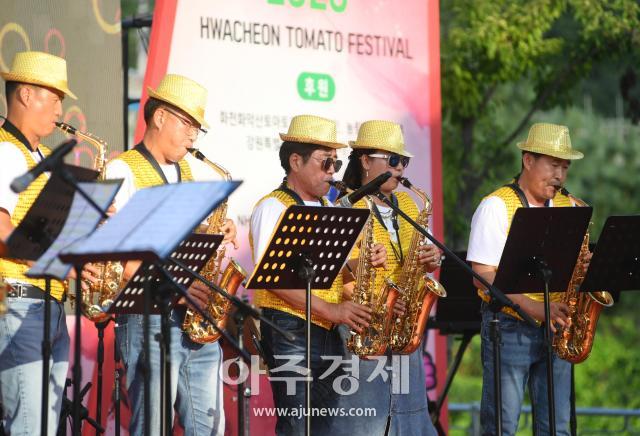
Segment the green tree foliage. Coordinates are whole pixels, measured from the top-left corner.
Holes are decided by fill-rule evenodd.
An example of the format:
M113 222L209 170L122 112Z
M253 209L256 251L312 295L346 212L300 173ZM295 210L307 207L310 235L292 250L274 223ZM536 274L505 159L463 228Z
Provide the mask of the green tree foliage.
M594 206L591 230L592 239L596 241L607 215L640 213L637 176L640 172L640 89L637 70L640 63L640 2L632 0L443 0L441 4L442 56L443 160L446 242L451 248L466 249L471 216L481 198L514 176L520 168L520 154L515 143L525 139L530 124L541 121L569 125L573 146L585 153L585 159L573 162L567 183L568 190ZM592 354L586 362L576 366L577 407L640 408L640 352L637 346L640 321L636 314L640 307L636 293L627 292L615 307L603 310ZM477 336L468 349L450 394L450 402L475 403L480 402L481 382L480 341ZM622 423L581 417L578 428L610 429ZM458 415L451 418L455 424L469 424L469 418ZM531 434L529 429L519 434Z
M639 53L640 6L636 0L517 0L444 0L442 4L442 80L444 192L447 241L457 248L464 248L467 240L470 218L480 198L513 175L519 168L518 155L514 150L516 141L524 137L534 115L541 110L568 106L576 99L576 92L595 67L617 62L630 68L617 73L619 79L625 72L629 77L629 107L633 101L634 65ZM599 93L618 94L618 88L606 90L598 89ZM498 110L506 111L509 116L502 118L495 117Z

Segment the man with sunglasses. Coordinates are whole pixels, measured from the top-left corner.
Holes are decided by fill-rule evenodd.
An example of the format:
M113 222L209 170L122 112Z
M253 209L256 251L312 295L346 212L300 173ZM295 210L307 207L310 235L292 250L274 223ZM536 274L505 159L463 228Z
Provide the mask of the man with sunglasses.
M124 153L107 165L107 178L123 178L124 182L115 199L115 208L120 210L137 190L165 184L192 181L191 169L185 157L199 135L206 133L203 127L208 127L203 115L208 93L201 85L183 76L169 74L164 77L156 90L148 88L149 97L144 107L145 132L142 141L131 150ZM219 343L196 344L181 329L186 310L185 304L179 304L171 311L171 399L179 415L179 421L187 435L224 435L224 418L222 394L222 353ZM144 422L144 377L142 344L143 336L143 320L141 315L125 315L117 317L116 337L127 369L126 383L131 406L130 434L143 434L146 425L152 434L160 434L160 345L156 340L151 341L150 380L151 422ZM187 291L202 309L208 302L209 290L197 281ZM236 228L230 219L222 228L225 236L223 242L235 244ZM152 315L150 319L151 338L160 332L160 315ZM124 279L130 278L139 266L139 262L127 262Z
M423 350L420 345L415 351L395 365L385 355L374 359L359 359L349 353L347 358L354 358L358 365L359 375L358 389L351 395L340 397L340 407L346 409L367 407L376 409L375 416L340 418L333 423L332 436L351 436L384 434L387 427L389 435L414 435L435 436L436 432L429 417L423 356ZM409 193L396 190L413 154L406 149L400 124L383 120L370 120L361 124L356 141L349 142L352 149L342 182L355 191L385 172L391 172L392 177L379 187L380 192L414 220L418 217L419 209ZM388 254L386 268L377 270L375 281L370 290L373 302L378 299L386 281L398 282L410 254L411 241L415 233L414 228L377 197L372 197L374 239L384 245ZM441 252L435 245L428 243L417 247L418 263L428 273L435 271L440 265ZM380 377L378 367L383 364L392 370L392 377ZM398 392L392 380L404 379L406 388ZM368 208L363 198L353 207ZM355 275L366 277L370 271L357 270ZM396 306L396 315L402 316L399 312L407 308ZM358 256L355 249L351 256ZM348 332L342 331L343 336L347 336Z
M275 190L261 199L255 207L251 217L250 236L254 261L258 263L283 212L289 205L331 206L325 196L329 189L333 174L340 169L342 162L336 159L336 150L347 146L336 141L336 126L334 121L311 115L300 115L292 119L287 134L279 135L283 141L279 154L281 164L286 174L282 184ZM292 344L265 324L261 324L262 343L271 373L270 378L275 407L288 409L289 416L285 413L279 415L275 432L279 435L304 434L304 418L289 415L304 408L304 377L293 368L306 368L305 353L305 318L304 311L306 296L304 289L290 290L257 290L253 302L263 310L263 315L279 327L294 334L296 339ZM341 367L327 372L333 361L329 357L342 358L343 345L336 326L344 323L356 332L367 326L370 319L370 309L343 299L343 277L339 275L329 290L312 290L311 364L313 381L312 386L311 401L315 411L311 423L313 434L327 434L331 418L323 414L336 405L339 393L334 390L333 381L343 374ZM379 244L374 247L371 262L376 266L384 264L386 253L383 246ZM290 367L286 370L276 369L286 364Z

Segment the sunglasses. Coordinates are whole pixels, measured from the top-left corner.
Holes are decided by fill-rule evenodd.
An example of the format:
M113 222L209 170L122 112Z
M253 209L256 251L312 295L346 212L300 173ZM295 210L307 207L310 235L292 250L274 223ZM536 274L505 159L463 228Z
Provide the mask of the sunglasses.
M335 172L338 172L341 168L343 163L340 159L336 160L330 157L328 158L322 159L315 157L312 156L313 159L318 161L321 162L321 167L323 171L328 172L330 169L332 165L333 167Z
M401 164L402 164L403 168L407 168L410 161L410 157L403 156L396 154L387 154L378 153L374 154L367 155L370 157L386 159L388 166L394 168Z

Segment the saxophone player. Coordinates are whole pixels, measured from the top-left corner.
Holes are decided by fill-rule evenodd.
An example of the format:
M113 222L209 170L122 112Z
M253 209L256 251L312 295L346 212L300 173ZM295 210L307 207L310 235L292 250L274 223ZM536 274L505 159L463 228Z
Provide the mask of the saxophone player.
M436 435L428 413L424 367L422 359L422 346L409 355L408 375L410 392L392 394L391 378L376 377L368 381L378 365L378 360L358 359L359 369L359 386L355 393L340 397L340 406L345 408L360 407L376 407L376 417L352 417L340 419L331 434L342 435L364 435L383 434L390 415L390 435ZM352 148L343 180L347 187L355 190L387 171L393 174L380 188L380 192L388 198L414 220L418 217L419 209L408 193L396 191L399 181L413 156L406 150L400 124L388 121L371 120L361 124L356 141L349 142ZM414 232L413 227L395 214L393 210L376 197L371 197L374 217L373 232L376 241L382 243L388 254L385 270L378 270L373 288L375 293L371 300L376 300L384 287L386 279L398 280L404 263L410 255L409 250ZM439 267L441 256L439 249L433 244L418 245L418 263L427 272L432 272ZM367 207L362 199L355 207ZM396 305L396 311L404 311L405 307ZM355 249L351 256L357 256ZM391 362L384 365L391 367Z
M326 197L333 174L340 169L342 162L338 160L336 150L347 146L338 142L336 138L336 125L334 121L311 115L299 115L292 118L288 132L280 135L283 142L279 152L280 163L286 175L281 185L261 199L254 208L250 224L250 238L254 261L258 261L265 249L282 213L289 205L331 206ZM258 290L254 295L254 304L262 308L262 314L279 327L294 334L296 339L292 344L265 324L261 324L262 345L267 356L267 364L272 372L270 379L275 406L290 411L278 416L275 434L282 435L303 434L305 420L291 414L304 406L304 385L299 372L292 370L273 372L275 368L292 362L301 368L306 368L305 351L305 320L304 311L306 295L303 289L290 290ZM342 341L336 328L337 324L345 324L358 332L370 320L370 311L367 307L343 300L343 278L339 274L330 290L312 290L311 368L313 380L310 400L315 409L336 407L338 395L333 388L333 381L342 374L340 368L321 378L331 365L331 360L322 359L326 356L342 356ZM314 414L311 422L312 434L329 434L330 420L326 415ZM382 265L387 257L383 245L378 245L373 248L370 260L376 266ZM287 389L290 381L294 381L296 389Z
M0 130L0 241L6 240L15 227L19 225L47 182L48 174L41 175L22 193L16 194L8 188L12 180L32 168L51 151L39 142L52 133L62 113L62 100L67 96L77 99L68 87L66 60L43 52L27 51L16 54L10 71L0 73L5 81L5 93L7 104L7 116ZM44 298L45 281L28 278L24 275L30 266L30 262L0 257L0 279L4 279L10 286L6 299L10 309L3 318L0 334L0 429L11 435L39 433L41 429L42 369L41 345L44 327ZM66 295L66 286L62 281L51 280L51 354L47 424L47 434L55 435L69 361L69 341L63 305ZM90 272L83 272L83 279L94 281Z
M560 192L560 187L564 184L572 160L581 159L584 154L572 148L568 128L557 124L538 123L531 126L527 140L517 144L522 153L522 165L520 174L510 183L498 189L483 199L476 210L472 219L467 258L476 272L492 284L502 254L514 213L518 207L570 207L575 205L569 197ZM546 375L547 367L544 329L533 327L520 320L510 309L503 309L499 316L501 326L502 410L502 422L504 434L511 435L516 433L524 392L524 386L528 383L532 407L535 411L534 434L549 434ZM493 376L492 344L489 334L489 323L493 316L486 304L489 298L481 284L475 281L479 295L483 300L481 337L483 362L483 386L481 406L481 425L483 434L493 434L495 430L495 412ZM569 435L571 365L554 354L553 359L554 387L557 434ZM532 294L510 295L510 299L536 320L544 321L543 293ZM557 326L565 327L568 319L568 307L562 300L562 293L550 293L550 311L552 330Z
M106 171L107 178L123 178L124 182L115 200L115 206L119 211L137 190L164 184L184 182L193 180L189 164L184 158L198 137L207 132L203 129L208 127L204 116L208 90L189 78L174 74L167 74L155 90L148 87L149 97L144 106L144 118L146 126L142 141L131 150L122 154L108 164ZM179 304L171 313L171 400L179 416L179 420L187 435L197 434L220 435L224 434L224 420L221 373L222 353L219 343L195 344L181 329L186 310L185 304ZM150 428L150 434L159 434L160 418L160 349L157 341L151 341L151 372L150 379L151 422L144 423L144 402L143 375L141 371L143 330L141 315L117 316L116 336L127 370L127 388L131 406L130 434L142 434L146 426ZM202 309L207 304L209 292L206 287L197 281L187 290ZM230 219L221 228L225 236L223 243L236 243L236 226ZM150 320L151 336L160 331L160 315L153 315ZM125 266L125 279L129 278L138 266L137 262Z

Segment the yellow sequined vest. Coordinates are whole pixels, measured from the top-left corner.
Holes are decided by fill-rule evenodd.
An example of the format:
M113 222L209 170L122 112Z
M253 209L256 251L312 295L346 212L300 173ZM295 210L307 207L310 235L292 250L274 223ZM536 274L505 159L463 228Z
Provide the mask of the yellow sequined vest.
M32 182L26 190L19 194L17 205L11 216L11 222L14 227L17 227L23 219L48 181L48 177L42 174ZM31 267L25 263L5 258L0 259L0 260L0 277L34 285L44 290L46 285L44 279L34 279L26 277L25 274ZM22 153L26 161L28 169L32 169L36 164L31 154L20 141L4 129L0 128L0 142L9 142L15 145ZM61 300L65 292L65 285L62 281L51 280L51 296L57 300ZM50 150L42 145L38 145L40 150L44 156L50 155Z
M276 309L293 315L306 320L306 318L303 310L296 309L273 293L267 290L255 290L253 303L259 307ZM342 274L339 273L331 288L324 290L312 290L312 294L327 302L337 304L342 301L343 283ZM279 190L275 190L261 199L254 208L268 198L274 198L281 202L285 207L297 204L296 200L284 191ZM326 329L332 328L332 323L312 314L311 322ZM250 231L249 238L252 253L254 252L253 241L253 236ZM260 259L254 259L255 264Z
M165 183L153 166L139 151L132 149L120 154L116 159L124 162L128 165L132 172L134 177L134 183L137 189L141 189L161 185ZM178 162L180 168L181 178L182 182L193 181L193 177L188 163L184 158Z
M497 197L503 200L505 204L507 212L507 220L508 224L507 233L508 234L513 217L518 208L523 207L521 202L514 190L507 186L503 186L484 198L493 197ZM553 197L553 207L572 207L573 205L569 197L559 192ZM524 295L532 300L540 302L544 301L543 293L525 293ZM558 302L562 300L564 293L551 292L550 295L550 301ZM489 297L484 291L479 289L478 294L484 301L488 301ZM514 311L509 308L503 308L503 312L507 313L518 318L520 318Z
M396 256L392 244L398 251L398 244L393 243L388 229L377 219L375 215L372 214L374 239L376 243L382 243L385 247L387 255L386 267L384 270L378 269L374 286L375 291L379 294L387 277L391 278L396 284L402 269L402 265ZM398 217L399 233L398 237L402 248L403 258L406 258L413 234L414 234L413 227L401 217ZM398 201L399 208L413 219L417 218L419 211L414 201L408 193L404 192L394 193ZM350 259L357 259L359 255L359 248L357 246L351 251ZM366 204L363 199L353 206L359 208L367 208Z

